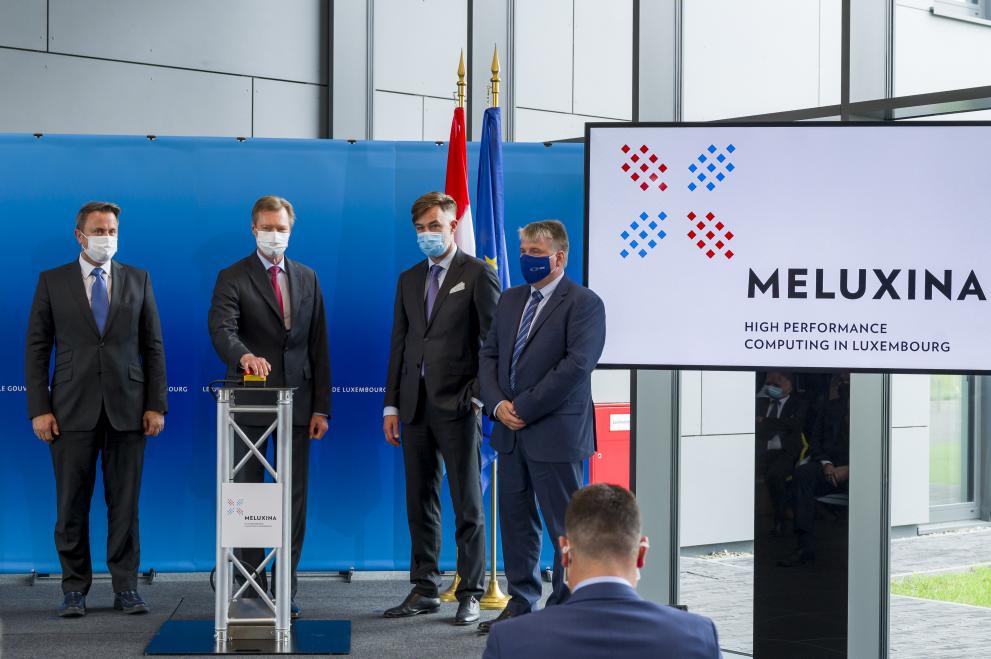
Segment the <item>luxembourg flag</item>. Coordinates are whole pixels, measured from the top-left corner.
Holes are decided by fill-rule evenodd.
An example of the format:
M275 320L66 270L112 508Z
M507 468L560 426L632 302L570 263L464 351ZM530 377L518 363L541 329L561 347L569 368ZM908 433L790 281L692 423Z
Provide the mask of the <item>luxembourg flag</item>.
M466 126L464 108L455 107L450 136L445 188L445 193L456 199L457 205L456 215L459 221L455 231L454 240L459 249L472 256L476 253L474 230L468 188L468 180L466 146Z

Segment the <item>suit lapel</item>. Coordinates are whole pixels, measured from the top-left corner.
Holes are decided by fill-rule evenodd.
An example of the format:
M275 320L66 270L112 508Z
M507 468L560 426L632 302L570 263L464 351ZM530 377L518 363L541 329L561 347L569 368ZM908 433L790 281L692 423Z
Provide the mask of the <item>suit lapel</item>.
M413 305L416 310L416 317L420 322L419 326L425 328L427 324L425 304L426 278L430 263L429 258L424 267L419 267L415 268L406 285L408 290L403 293L415 302Z
M570 280L563 276L551 297L540 311L531 329L527 342L528 345L550 315L556 310L570 290L571 285Z
M445 275L444 281L440 289L432 309L431 316L427 321L428 328L436 317L439 309L449 293L451 288L460 281L461 273L463 269L464 256L459 249L455 255L450 267Z
M301 306L300 301L302 297L302 279L299 268L292 262L288 259L284 258L283 265L287 272L289 281L289 293L290 315L292 322L292 328L298 327L297 318Z
M279 321L280 325L285 325L279 309L270 278L257 254L253 254L252 256L248 257L246 266L248 270L250 279L271 310Z
M126 270L118 263L112 260L111 265L111 282L110 303L107 321L104 330L104 335L106 335L111 327L118 310L121 305L127 283Z
M87 298L85 287L82 277L82 271L78 261L67 265L64 274L66 278L66 285L72 296L76 301L80 308L80 313L85 319L90 328L98 335L100 334L93 315L92 309Z

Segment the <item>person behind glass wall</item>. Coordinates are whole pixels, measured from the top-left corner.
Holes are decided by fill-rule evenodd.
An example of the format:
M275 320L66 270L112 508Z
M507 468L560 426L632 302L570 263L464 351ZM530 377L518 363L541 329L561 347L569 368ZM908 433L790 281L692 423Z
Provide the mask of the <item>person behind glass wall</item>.
M25 353L25 375L28 409L35 435L49 445L55 476L57 515L55 541L62 569L63 602L58 612L63 618L86 615L86 598L92 583L89 531L90 506L96 479L97 461L101 461L107 514L107 562L115 595L114 608L125 613L147 613L148 607L136 591L140 556L138 505L146 438L162 432L167 405L166 365L159 316L148 272L113 260L117 250L120 207L110 202L89 202L76 215L75 236L82 252L68 264L40 273L29 317ZM49 386L49 367L55 347L54 369Z
M816 504L816 498L845 491L849 477L849 440L850 414L849 395L850 373L844 372L834 376L821 412L816 419L810 439L810 459L795 469L794 480L794 530L797 537L798 547L792 554L778 564L784 567L795 567L815 559L814 535Z
M784 531L788 501L787 485L802 452L802 432L806 422L808 404L794 389L794 377L785 371L768 371L764 386L757 392L756 413L757 462L757 474L763 478L773 509L773 533L780 536Z

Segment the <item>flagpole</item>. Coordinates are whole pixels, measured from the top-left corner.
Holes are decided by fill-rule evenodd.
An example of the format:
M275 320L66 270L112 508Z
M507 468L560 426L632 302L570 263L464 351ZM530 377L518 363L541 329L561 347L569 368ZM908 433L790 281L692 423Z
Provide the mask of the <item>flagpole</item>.
M463 51L462 49L458 66L457 99L457 107L464 108L466 99L466 71ZM460 576L456 571L450 587L439 595L441 602L453 602L457 600L457 592L460 582ZM456 561L456 570L457 568L457 559Z
M490 610L503 610L508 604L510 597L502 592L499 585L497 576L498 536L497 460L492 460L491 465L490 491L491 497L491 507L488 531L491 543L490 560L490 577L486 591L480 600L480 608ZM497 46L494 50L491 68L492 77L490 78L492 99L492 107L499 107L500 69Z

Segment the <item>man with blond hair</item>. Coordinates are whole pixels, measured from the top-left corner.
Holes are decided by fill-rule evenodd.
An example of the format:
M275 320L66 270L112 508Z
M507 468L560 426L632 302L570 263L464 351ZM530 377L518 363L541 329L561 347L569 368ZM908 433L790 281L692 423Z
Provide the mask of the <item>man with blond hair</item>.
M305 534L309 455L309 440L319 440L326 434L331 408L331 372L324 302L318 279L313 269L284 256L295 221L294 208L288 200L274 196L264 196L257 200L251 212L251 228L256 247L250 255L220 272L217 278L208 319L211 338L216 351L227 367L227 379L235 379L247 373L266 377L268 387L294 387L292 425L292 514L291 549L292 571L292 618L298 617L301 611L294 601L297 590L297 570ZM239 425L254 442L258 440L272 421L272 414L248 414L238 415ZM265 471L258 459L249 459L235 477L237 482L263 482ZM276 405L272 392L236 392L237 403L251 405ZM256 571L264 558L263 548L237 549L240 559L249 570ZM243 442L235 441L233 460L236 465L249 450ZM257 577L262 588L266 588L267 576L263 569ZM245 592L246 597L258 596L250 587ZM257 448L266 453L267 440Z
M534 222L520 229L520 268L526 284L504 291L481 353L480 380L485 408L495 421L491 444L499 453L498 490L504 561L511 601L497 619L479 624L480 631L487 632L492 624L533 611L543 591L538 567L542 530L538 506L552 538L564 535L564 515L571 496L582 484L584 462L594 451L591 375L603 350L606 329L604 304L596 294L565 276L569 245L564 224L554 220ZM568 598L559 549L555 548L552 592L546 605L560 604Z

